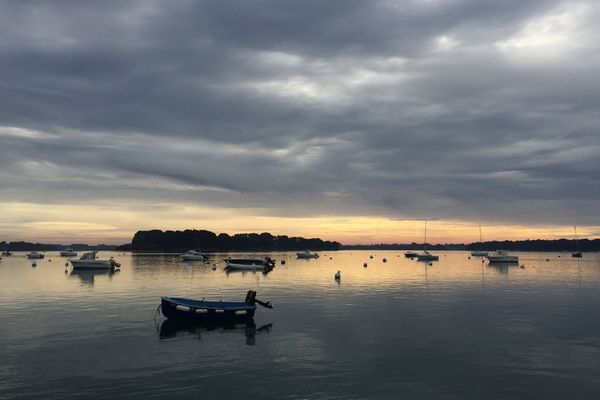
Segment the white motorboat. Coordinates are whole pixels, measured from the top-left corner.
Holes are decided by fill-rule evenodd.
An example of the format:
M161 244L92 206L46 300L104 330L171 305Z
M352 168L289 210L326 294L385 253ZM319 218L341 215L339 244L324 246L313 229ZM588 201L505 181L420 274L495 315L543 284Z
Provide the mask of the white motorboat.
M298 259L308 259L319 258L319 255L308 250L306 250L303 252L296 253Z
M408 251L404 253L404 256L407 258L416 258L419 254L416 252L412 251Z
M190 250L184 254L181 255L181 258L186 261L204 261L208 259L208 256L204 255L204 254L194 250Z
M29 259L42 259L44 258L44 254L39 253L34 251L31 252L26 254L26 257Z
M68 249L60 251L60 256L67 257L73 257L77 256L78 253L72 249L70 248L68 248Z
M435 255L432 254L427 251L423 251L425 252L420 254L416 255L417 261L435 261L439 260L439 256Z
M113 270L120 267L120 264L115 261L112 257L107 260L96 259L96 252L85 252L79 259L70 261L74 270L97 269L102 269Z
M486 257L490 263L501 263L499 262L508 263L518 263L518 257L513 255L509 255L507 251L503 250L498 250L498 251L491 253L489 253Z
M247 270L265 270L270 269L274 267L275 261L269 257L257 258L244 257L236 258L232 258L230 257L225 260L228 269Z

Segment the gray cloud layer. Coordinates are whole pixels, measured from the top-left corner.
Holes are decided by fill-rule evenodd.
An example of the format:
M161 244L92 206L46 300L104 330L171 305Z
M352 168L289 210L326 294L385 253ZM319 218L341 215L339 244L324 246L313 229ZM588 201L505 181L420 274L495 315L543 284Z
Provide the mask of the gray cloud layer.
M88 202L107 198L140 202L176 202L234 207L266 207L272 215L338 214L452 218L482 221L600 225L596 207L600 199L599 162L600 82L597 70L600 7L593 1L323 1L238 1L102 1L12 1L0 3L0 201Z

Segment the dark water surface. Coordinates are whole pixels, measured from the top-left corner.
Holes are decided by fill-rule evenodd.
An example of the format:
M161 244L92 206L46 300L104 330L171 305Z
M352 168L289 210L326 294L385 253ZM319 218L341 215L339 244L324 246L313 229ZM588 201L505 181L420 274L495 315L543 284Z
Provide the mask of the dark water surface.
M172 256L136 256L102 252L100 257L114 256L122 265L121 272L88 274L65 272L65 259L49 251L36 268L20 253L0 260L0 398L9 399L150 399L154 398L257 399L399 399L600 399L600 255L586 253L580 262L563 253L519 253L524 267L493 267L461 252L438 253L441 260L430 266L404 258L401 252L323 252L319 260L296 260L292 253L270 254L273 258L287 260L267 275L259 273L225 273L221 257L206 264L182 262ZM273 301L274 310L258 308L253 324L190 327L167 323L162 316L153 321L160 295L177 295L209 299L242 300L249 288L257 291L259 299ZM332 276L341 269L342 280L338 285Z

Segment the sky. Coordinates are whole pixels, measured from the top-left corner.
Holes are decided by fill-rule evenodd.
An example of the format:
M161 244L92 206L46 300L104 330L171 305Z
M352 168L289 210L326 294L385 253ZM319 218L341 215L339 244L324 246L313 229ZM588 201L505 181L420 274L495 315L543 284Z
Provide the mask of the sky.
M480 224L486 240L572 237L575 224L581 237L600 237L600 73L600 1L548 0L277 1L39 1L17 0L0 2L0 239L54 242L126 243L138 229L206 229L218 232L265 232L323 238L348 243L385 243L423 241L424 219L429 220L428 241L441 243L478 241Z

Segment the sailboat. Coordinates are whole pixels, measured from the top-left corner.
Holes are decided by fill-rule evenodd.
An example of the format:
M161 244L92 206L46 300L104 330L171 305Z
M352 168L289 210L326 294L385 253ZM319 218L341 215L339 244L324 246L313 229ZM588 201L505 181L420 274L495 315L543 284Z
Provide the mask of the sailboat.
M471 256L482 257L484 257L488 255L488 252L486 251L481 250L477 250L472 252L471 251ZM481 225L479 225L480 241L480 242L483 247L483 240L482 236Z
M579 249L579 245L577 237L576 228L576 226L574 226L574 235L575 247L575 251L571 252L572 257L579 258L583 257L582 256L582 252Z
M426 245L427 241L426 237L427 231L427 220L425 220L425 224L424 245L424 252L416 256L418 262L419 261L435 261L439 260L439 256L431 254L426 250Z

